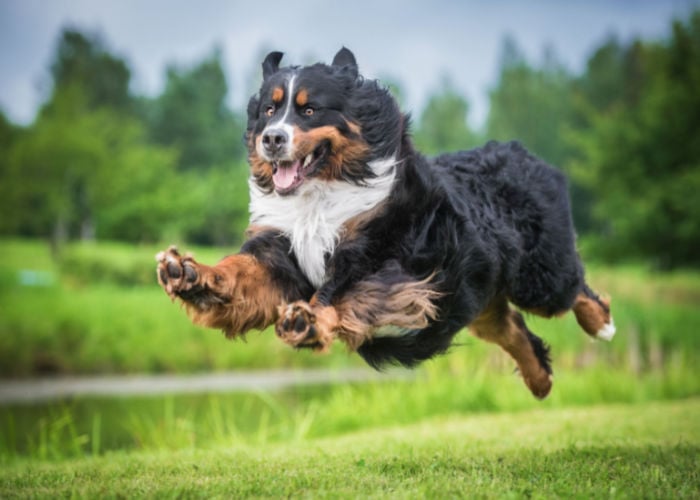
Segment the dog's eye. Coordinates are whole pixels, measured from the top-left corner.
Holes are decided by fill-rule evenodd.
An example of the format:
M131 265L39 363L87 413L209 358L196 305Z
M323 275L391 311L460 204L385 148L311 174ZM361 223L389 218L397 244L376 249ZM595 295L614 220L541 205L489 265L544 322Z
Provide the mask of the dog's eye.
M306 106L303 111L306 116L311 116L313 115L315 110L310 106Z
M267 106L265 109L265 115L269 117L270 117L274 114L275 110L275 107L273 106Z

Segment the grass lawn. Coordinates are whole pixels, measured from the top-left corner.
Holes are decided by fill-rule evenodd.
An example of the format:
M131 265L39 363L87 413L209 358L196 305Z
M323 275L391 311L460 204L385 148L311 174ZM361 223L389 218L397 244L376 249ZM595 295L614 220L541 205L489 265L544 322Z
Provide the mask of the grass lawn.
M533 317L527 323L552 346L556 386L546 401L535 401L512 371L513 363L498 349L460 332L451 353L421 366L412 380L367 384L347 384L275 393L181 395L143 398L76 398L49 404L0 406L0 498L73 496L84 497L284 497L557 497L700 498L700 335L700 272L657 274L635 265L613 268L590 266L590 284L611 294L618 333L612 343L590 342L570 315L551 321ZM359 366L362 362L339 345L328 357L293 351L268 332L250 334L247 342L226 342L218 332L192 326L181 310L155 285L153 248L104 243L66 246L59 259L52 259L46 246L34 241L0 239L0 378L73 374L153 372L187 373L211 370ZM205 262L215 262L225 250L200 248L195 254Z
M102 497L164 496L169 497L386 497L542 497L699 498L700 492L700 399L626 405L612 405L435 418L404 426L377 427L339 436L260 445L217 445L209 448L135 452L114 452L98 457L65 460L60 462L18 461L0 469L0 497L46 497L69 496Z
M179 305L171 302L156 283L154 253L163 246L138 246L113 243L74 244L66 246L58 259L52 259L47 245L37 240L0 240L0 378L61 374L129 373L139 372L166 373L300 367L332 367L365 366L357 355L349 355L342 344L337 342L330 355L319 356L305 351L296 351L283 344L269 331L248 333L247 342L227 342L219 331L193 326ZM588 272L590 285L613 296L613 314L619 330L615 340L592 348L571 314L557 320L527 319L531 329L552 345L555 370L585 365L602 358L606 365L630 368L635 372L661 368L674 358L694 367L700 351L700 311L697 306L700 296L700 274L696 271L656 274L640 266L610 268L590 266ZM483 365L487 356L504 357L497 348L482 346L465 332L455 340L485 353L476 362ZM194 248L195 255L204 262L213 263L233 249ZM442 359L454 369L460 369L457 354Z

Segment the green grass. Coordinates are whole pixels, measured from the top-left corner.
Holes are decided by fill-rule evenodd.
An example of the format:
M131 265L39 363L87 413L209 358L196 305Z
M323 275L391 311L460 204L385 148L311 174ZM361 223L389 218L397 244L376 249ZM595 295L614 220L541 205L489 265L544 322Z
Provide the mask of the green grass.
M599 406L570 409L542 409L511 413L433 418L414 425L369 429L337 437L254 445L225 443L205 449L188 448L142 453L113 452L101 457L67 460L57 463L19 461L0 469L0 498L57 496L108 497L303 497L358 498L532 497L697 498L700 494L700 401L696 399L671 402Z
M10 463L27 458L58 461L88 455L101 455L118 450L176 450L184 447L207 448L222 443L255 445L340 435L365 429L414 424L427 418L463 414L530 411L536 409L557 409L605 403L643 404L660 400L683 399L700 394L700 379L687 377L683 369L637 375L600 366L564 373L556 377L553 391L545 401L535 401L517 376L494 368L475 365L470 373L449 374L439 365L428 366L418 371L414 380L331 385L318 387L298 387L275 393L191 394L139 397L81 398L49 403L0 407L0 463Z
M639 266L611 268L588 266L589 283L611 294L618 333L612 343L590 342L570 315L556 320L528 319L529 326L552 345L556 385L546 401L535 401L513 371L513 362L495 347L461 332L451 352L420 367L412 380L293 389L275 393L177 395L134 398L80 398L44 404L0 406L0 497L111 496L157 496L464 497L699 497L700 381L696 371L700 358L700 273L655 274ZM62 250L59 260L52 259L47 246L35 241L0 241L0 376L148 372L185 372L276 367L340 367L363 364L339 344L329 357L289 349L268 332L248 334L247 342L226 342L218 332L192 326L179 306L171 303L155 283L153 254L160 248L114 244L70 245ZM195 249L196 256L209 264L228 252L221 249Z
M58 261L50 259L48 246L32 241L0 241L0 372L0 376L26 376L58 373L71 374L146 372L157 373L239 369L244 368L337 366L360 365L359 361L337 345L330 357L321 357L306 351L299 352L288 348L268 333L250 332L246 342L228 342L219 331L193 326L178 303L172 303L156 283L154 256L158 247L138 247L119 244L96 244L68 246ZM214 263L227 253L222 249L194 249L204 262ZM42 286L23 286L19 282L28 270L47 280ZM129 272L133 272L134 282L128 282Z
M342 345L336 345L330 356L320 356L304 351L295 351L282 344L269 332L250 332L246 343L225 341L219 332L193 326L178 305L171 303L155 282L154 255L161 246L133 246L113 243L75 244L64 247L58 260L51 259L48 245L37 241L0 240L0 376L27 376L56 373L63 374L148 372L185 372L276 367L337 367L362 365L357 355L349 355ZM588 273L590 284L613 295L613 312L620 332L612 343L593 347L570 315L556 320L529 319L530 328L552 344L556 369L585 366L599 361L636 372L662 368L671 360L680 359L685 365L697 363L700 352L700 310L696 307L700 296L700 275L697 271L658 275L637 266L613 269L591 266ZM490 364L504 356L491 346L481 346L465 333L456 339L483 357L470 362ZM212 264L232 249L194 249L195 256ZM442 362L452 372L464 365L459 348ZM43 286L19 285L29 269Z

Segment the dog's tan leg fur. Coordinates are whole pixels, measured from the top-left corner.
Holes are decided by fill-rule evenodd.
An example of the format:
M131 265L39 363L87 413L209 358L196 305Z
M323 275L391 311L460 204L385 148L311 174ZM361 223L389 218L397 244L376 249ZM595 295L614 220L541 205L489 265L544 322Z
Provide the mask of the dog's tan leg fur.
M222 329L229 338L234 337L251 329L263 329L277 320L277 306L284 301L282 290L273 284L268 271L252 255L240 254L227 257L214 266L209 266L196 262L190 255L181 256L175 247L157 255L159 283L173 299L178 298L183 302L189 315L194 323L202 326Z
M595 338L602 338L606 340L610 340L614 334L615 330L610 312L610 301L602 298L596 300L581 292L576 298L572 309L578 323L587 334Z
M525 383L533 394L540 399L546 397L552 386L551 374L542 366L536 355L531 342L528 337L522 318L518 322L519 314L510 308L506 299L501 297L495 299L469 326L469 330L479 338L498 345L510 355L516 362Z
M319 304L315 295L309 303L299 301L279 308L276 329L278 336L287 343L296 347L310 347L320 351L326 351L335 338L342 340L351 350L355 350L373 335L377 328L390 325L405 329L424 328L437 316L437 309L433 301L441 295L433 289L428 278L420 281L411 281L389 286L370 280L358 283L355 287L330 306Z

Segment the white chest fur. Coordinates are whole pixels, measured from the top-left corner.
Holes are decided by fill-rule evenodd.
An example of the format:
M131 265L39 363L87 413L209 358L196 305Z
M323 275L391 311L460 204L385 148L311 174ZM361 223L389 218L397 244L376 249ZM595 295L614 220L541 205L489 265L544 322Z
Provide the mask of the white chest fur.
M369 164L376 174L375 178L368 180L366 185L360 186L340 181L322 181L314 179L307 180L296 193L286 196L261 191L254 182L250 181L250 202L251 224L277 228L291 239L292 249L302 270L314 286L319 288L326 279L325 255L333 252L338 241L343 224L350 219L374 207L389 196L395 177L395 157L375 161Z

